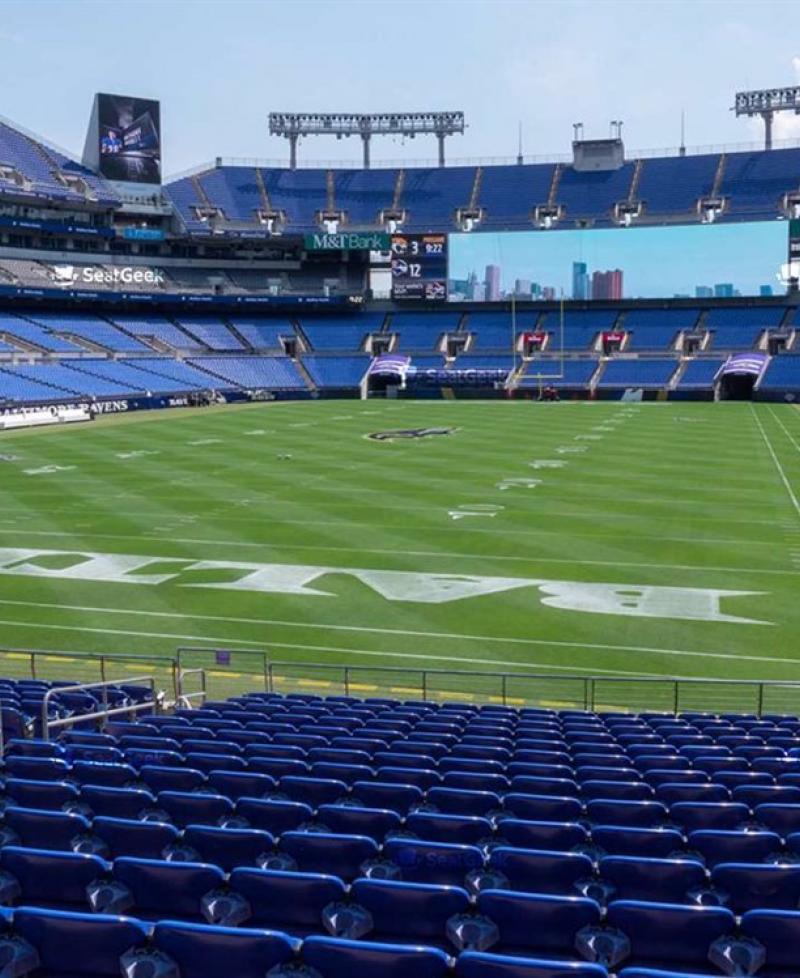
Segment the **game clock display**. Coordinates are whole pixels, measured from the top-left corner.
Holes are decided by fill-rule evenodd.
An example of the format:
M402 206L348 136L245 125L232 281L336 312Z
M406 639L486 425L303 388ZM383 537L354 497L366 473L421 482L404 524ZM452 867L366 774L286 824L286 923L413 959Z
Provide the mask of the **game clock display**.
M391 248L392 299L433 300L447 300L447 234L429 234L427 235L392 235Z

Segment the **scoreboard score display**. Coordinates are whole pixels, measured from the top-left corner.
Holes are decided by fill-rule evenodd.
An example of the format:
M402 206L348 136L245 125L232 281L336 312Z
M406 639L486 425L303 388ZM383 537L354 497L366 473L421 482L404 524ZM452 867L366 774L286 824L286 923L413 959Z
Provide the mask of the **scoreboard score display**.
M392 299L433 300L445 301L447 297L447 245L448 239L446 234L427 234L423 235L392 235L391 243Z

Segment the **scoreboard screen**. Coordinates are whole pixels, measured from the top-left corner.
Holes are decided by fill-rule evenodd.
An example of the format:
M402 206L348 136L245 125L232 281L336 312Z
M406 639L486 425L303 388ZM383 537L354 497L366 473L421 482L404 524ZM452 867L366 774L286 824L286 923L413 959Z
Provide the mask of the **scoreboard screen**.
M392 299L432 300L444 301L447 297L447 268L448 260L447 249L448 237L444 234L428 234L424 235L392 235L391 247Z

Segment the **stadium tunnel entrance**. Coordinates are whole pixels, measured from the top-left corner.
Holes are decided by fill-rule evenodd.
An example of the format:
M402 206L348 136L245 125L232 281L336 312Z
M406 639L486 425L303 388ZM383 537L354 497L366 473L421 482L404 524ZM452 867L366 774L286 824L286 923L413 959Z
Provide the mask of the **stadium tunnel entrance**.
M397 398L401 386L399 377L385 374L371 374L366 379L366 396L393 399Z
M744 373L740 374L730 373L722 376L719 382L719 400L752 401L757 375Z

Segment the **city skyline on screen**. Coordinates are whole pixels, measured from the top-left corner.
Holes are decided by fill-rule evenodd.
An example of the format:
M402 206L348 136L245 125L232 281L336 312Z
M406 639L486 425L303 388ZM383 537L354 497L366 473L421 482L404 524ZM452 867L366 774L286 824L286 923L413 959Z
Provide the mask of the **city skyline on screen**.
M535 287L533 298L637 298L706 297L709 293L750 296L784 291L777 275L787 256L788 222L783 221L659 227L451 234L449 273L451 299L494 299L529 290L518 285ZM598 275L618 278L620 294L609 293L606 281L601 282L605 292L597 293ZM580 295L575 266L580 265L588 279ZM484 294L468 294L463 284L476 282L484 287Z

